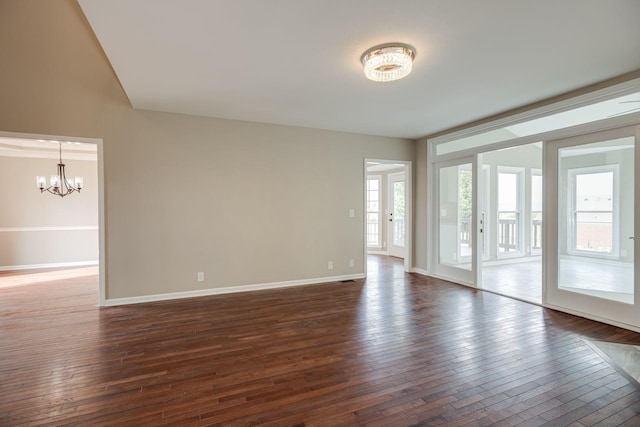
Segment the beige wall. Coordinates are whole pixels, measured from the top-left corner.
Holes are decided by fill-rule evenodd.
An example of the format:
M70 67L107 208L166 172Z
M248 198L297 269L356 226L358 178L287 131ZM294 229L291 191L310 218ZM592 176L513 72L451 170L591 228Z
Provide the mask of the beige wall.
M93 36L77 4L70 0L12 0L0 2L0 50L3 54L0 76L3 95L0 99L0 131L101 138L104 142L107 297L111 299L154 294L364 273L363 158L415 159L415 143L407 140L133 110ZM196 271L205 271L206 282L196 283ZM334 261L335 269L327 270L328 260ZM356 267L348 268L350 258L355 259ZM349 218L349 209L355 209L355 218Z
M52 175L56 169L57 159L49 159L0 156L0 182L12 184L4 187L3 194L4 201L0 207L0 269L22 268L46 264L98 262L98 215L97 166L95 161L75 160L65 159L67 170L72 176L83 176L85 186L80 194L75 193L63 199L46 193L42 195L36 186L35 176L40 175Z

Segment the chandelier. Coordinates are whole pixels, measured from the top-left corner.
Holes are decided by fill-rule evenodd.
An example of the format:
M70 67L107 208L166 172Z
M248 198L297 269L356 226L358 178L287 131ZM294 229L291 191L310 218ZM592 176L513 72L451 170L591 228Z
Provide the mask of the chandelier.
M411 72L413 59L415 58L415 50L407 45L396 43L376 46L366 51L361 57L361 61L364 67L365 76L371 80L382 82L394 81L405 77Z
M46 185L46 176L37 176L37 185L41 192L42 193L46 191L52 194L64 197L76 191L80 192L83 186L83 178L79 176L76 176L73 181L66 178L65 169L65 164L62 163L62 143L58 141L59 145L59 162L57 166L57 175L51 175L48 188Z

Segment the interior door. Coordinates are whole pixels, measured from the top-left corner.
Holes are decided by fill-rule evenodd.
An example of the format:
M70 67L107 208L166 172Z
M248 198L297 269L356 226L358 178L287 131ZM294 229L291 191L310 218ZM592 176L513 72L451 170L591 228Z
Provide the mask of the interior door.
M436 164L435 170L436 192L435 201L438 207L433 229L437 235L438 248L433 265L436 274L464 283L475 285L478 264L475 256L478 236L477 218L477 209L474 205L477 192L477 178L475 174L477 160L473 158L464 158Z
M406 205L405 198L405 172L389 174L388 181L388 200L389 204L388 209L388 237L389 255L405 259L406 253L405 209Z
M640 328L640 317L637 273L635 269L636 246L634 232L636 225L636 211L635 190L639 178L635 166L638 158L636 127L615 130L547 143L547 193L549 226L547 230L547 305L561 307L595 318L599 318Z

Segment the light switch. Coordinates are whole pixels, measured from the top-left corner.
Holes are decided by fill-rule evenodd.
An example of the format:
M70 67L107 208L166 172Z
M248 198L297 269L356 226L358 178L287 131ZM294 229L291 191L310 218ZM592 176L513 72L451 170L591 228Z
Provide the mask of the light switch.
M355 216L355 211L354 209L350 209L349 212L349 217L354 218Z

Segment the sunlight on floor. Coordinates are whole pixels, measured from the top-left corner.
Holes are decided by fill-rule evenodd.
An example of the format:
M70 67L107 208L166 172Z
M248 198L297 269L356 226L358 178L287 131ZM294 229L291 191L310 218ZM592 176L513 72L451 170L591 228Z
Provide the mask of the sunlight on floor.
M23 271L14 271L0 272L0 288L12 287L31 284L39 283L56 280L61 280L79 277L83 277L97 275L99 271L98 265L88 267L75 268L55 270L46 270L35 272L31 269L29 272Z

